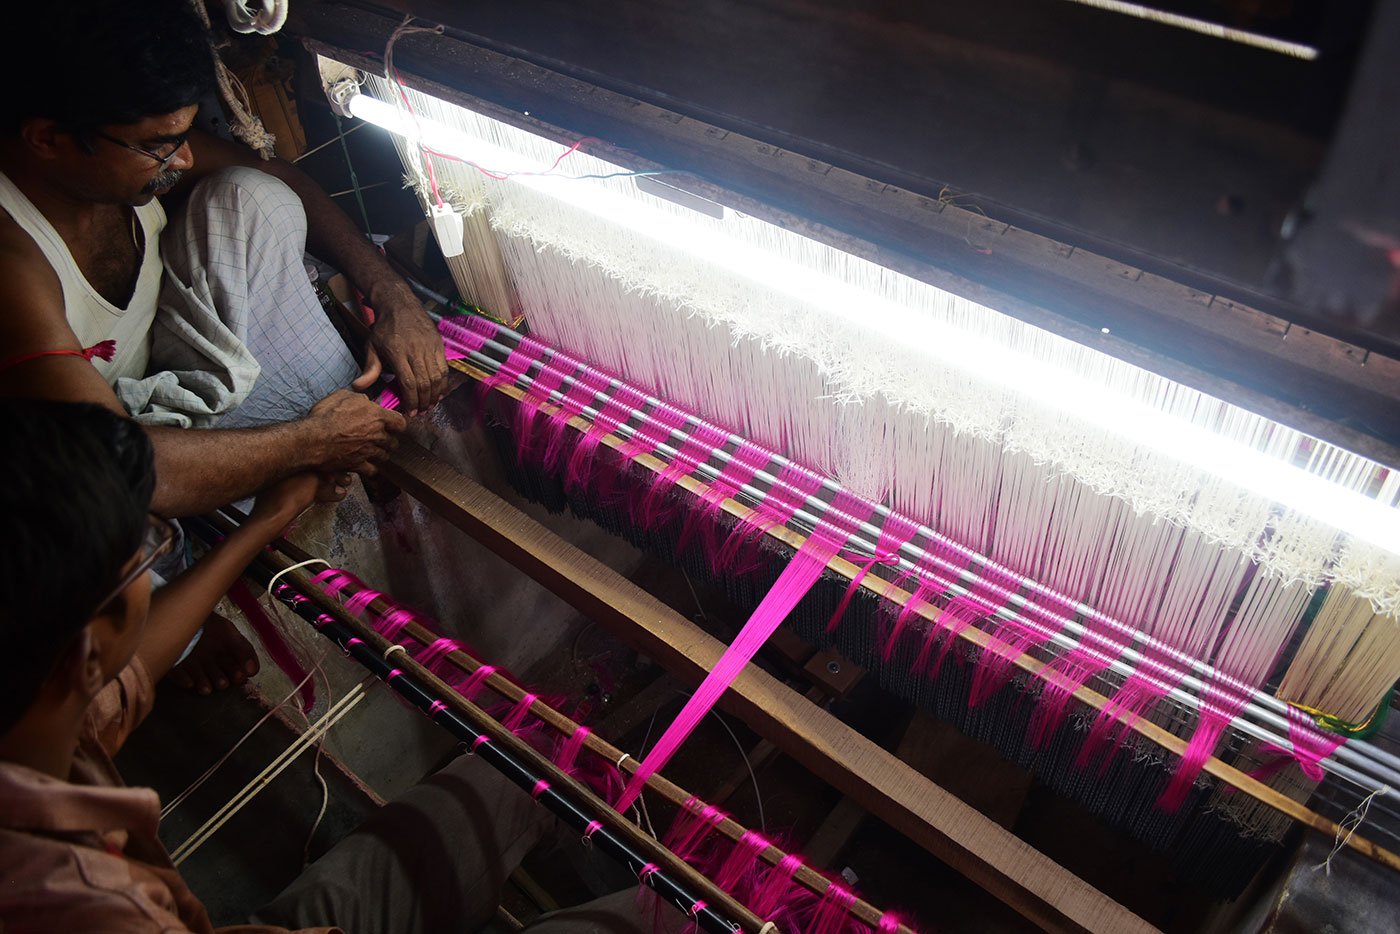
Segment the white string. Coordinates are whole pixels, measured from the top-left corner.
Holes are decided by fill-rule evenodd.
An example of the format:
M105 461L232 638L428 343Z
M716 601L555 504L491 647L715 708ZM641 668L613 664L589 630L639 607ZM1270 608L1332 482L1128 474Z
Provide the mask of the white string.
M1381 787L1374 790L1353 809L1339 824L1334 840L1335 846L1324 861L1314 869L1322 869L1330 877L1332 869L1331 862L1350 841L1365 819L1371 804L1377 797L1389 793L1389 787Z
M311 730L301 735L281 754L232 798L177 848L171 854L172 863L177 867L204 844L220 828L250 802L308 747L319 741L322 736L361 701L365 695L364 687L374 676L370 676L357 684L313 725Z
M264 602L271 601L273 588L277 585L283 575L295 570L314 564L319 564L328 567L332 567L328 561L318 558L311 558L282 569L274 574L270 579L263 595Z
M242 93L242 101L236 88L242 89L241 84L224 63L217 50L210 45L214 60L216 80L223 100L231 116L230 129L236 137L258 153L263 160L270 160L275 152L275 136L267 130L260 119L252 113L246 102L247 96L245 89ZM191 5L207 30L213 28L204 0L191 0Z
M164 806L160 813L162 819L166 818L192 794L208 780L253 734L260 727L280 709L297 696L301 689L315 674L314 668L280 701L272 707L218 760L196 779L185 789Z

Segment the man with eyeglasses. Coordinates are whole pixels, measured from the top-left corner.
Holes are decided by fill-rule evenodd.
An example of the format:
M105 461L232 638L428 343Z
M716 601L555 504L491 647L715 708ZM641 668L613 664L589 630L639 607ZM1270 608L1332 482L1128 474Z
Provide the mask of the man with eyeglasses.
M7 10L7 31L55 50L40 68L31 55L0 56L7 91L0 104L0 396L82 400L130 413L147 427L159 467L153 507L161 516L189 516L245 497L302 469L326 472L349 484L351 472L372 473L407 423L401 414L380 409L361 393L386 369L394 375L408 416L428 409L446 394L448 372L439 335L410 290L328 196L295 167L193 129L198 103L215 88L209 36L185 0L48 0ZM302 260L305 248L344 271L377 314L364 366L357 362L321 309ZM204 684L240 682L257 667L249 645L222 622L202 643L218 657L194 668Z

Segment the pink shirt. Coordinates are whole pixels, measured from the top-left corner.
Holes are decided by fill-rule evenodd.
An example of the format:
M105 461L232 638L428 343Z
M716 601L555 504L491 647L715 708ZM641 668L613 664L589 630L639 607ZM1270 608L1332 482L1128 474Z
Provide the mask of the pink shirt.
M19 765L0 763L0 928L8 934L87 931L122 932L214 932L205 908L181 878L157 836L160 804L154 789L126 787L110 758L153 707L153 687L140 661L136 660L101 692L90 707L68 782ZM272 934L286 929L264 926L237 926L218 929L223 934Z

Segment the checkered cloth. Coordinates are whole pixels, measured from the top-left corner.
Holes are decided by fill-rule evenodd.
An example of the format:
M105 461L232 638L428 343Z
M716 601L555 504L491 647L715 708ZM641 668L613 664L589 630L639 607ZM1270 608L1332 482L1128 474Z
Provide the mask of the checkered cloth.
M303 416L319 400L350 383L361 370L320 305L303 263L307 221L300 199L285 183L259 170L238 167L221 171L200 182L164 234L160 245L166 274L153 331L148 375L141 379L119 379L115 388L124 405L142 423L186 427L246 427L291 420Z

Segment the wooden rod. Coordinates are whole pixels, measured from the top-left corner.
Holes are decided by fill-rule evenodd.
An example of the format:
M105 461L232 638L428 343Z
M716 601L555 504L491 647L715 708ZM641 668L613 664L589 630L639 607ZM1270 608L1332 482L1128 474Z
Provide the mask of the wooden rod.
M552 788L565 789L572 798L585 806L592 817L670 875L701 895L720 913L737 922L750 934L760 934L765 923L732 896L629 821L594 793L444 682L404 651L395 653L393 664L430 689L436 697L464 718L478 732L488 735L492 741L546 779ZM267 564L295 589L314 601L318 608L384 659L394 646L380 634L351 615L333 601L315 601L313 595L318 589L310 574L274 551L266 551L258 560ZM226 534L233 526L217 517L210 517L210 522Z
M584 741L585 748L630 774L635 773L640 764L635 759L590 730ZM537 697L529 708L530 712L562 736L572 736L580 725ZM653 773L645 785L673 805L684 808L695 796L658 773ZM519 703L529 693L499 672L488 675L483 681L483 685L510 701ZM803 862L794 875L794 879L816 895L821 896L831 884L830 880ZM849 913L875 930L883 913L876 907L857 897ZM458 649L447 654L444 659L465 674L473 673L484 664L464 650ZM415 620L408 623L402 631L425 647L441 636ZM749 829L727 816L714 826L724 837L737 842ZM295 563L313 560L311 556L292 543L280 539L272 545ZM788 854L771 844L758 856L775 867ZM366 605L367 612L382 614L397 607L382 597L376 597ZM903 934L915 934L912 930L901 924L897 930Z
M822 709L805 700L754 665L748 665L721 699L720 706L740 716L751 728L835 788L1043 928L1054 931L1151 931L1150 925ZM665 604L413 443L406 440L382 470L389 479L582 612L644 650L685 681L697 685L722 656L725 646Z
M1204 771L1295 821L1334 839L1344 839L1346 847L1388 868L1400 871L1400 855L1354 833L1349 834L1336 823L1213 755L1204 762ZM1141 736L1176 756L1183 756L1189 742L1144 717L1130 718L1127 725ZM912 600L912 594L874 574L865 574L859 587L902 608ZM799 549L807 537L780 524L764 530L767 535L793 549ZM1110 703L1107 697L1082 684L1072 693L1074 699L1099 712ZM1018 668L1036 678L1049 663L1024 652L1011 661ZM956 634L960 639L985 650L994 639L978 627L966 627ZM860 574L858 566L838 555L829 561L828 568L850 581ZM720 502L720 508L740 521L746 521L755 511L742 503L726 498ZM708 485L685 474L675 484L698 498L710 489ZM663 474L667 463L646 453L633 456L632 461L655 473ZM914 608L915 613L934 624L939 616L939 607L933 603L923 603ZM480 381L486 378L484 371L458 359L450 365ZM500 383L494 389L520 402L527 394L513 385ZM626 443L617 435L611 433L600 440L620 452ZM576 430L587 431L592 423L577 415L567 421ZM548 404L539 406L545 414L557 413L559 407Z

